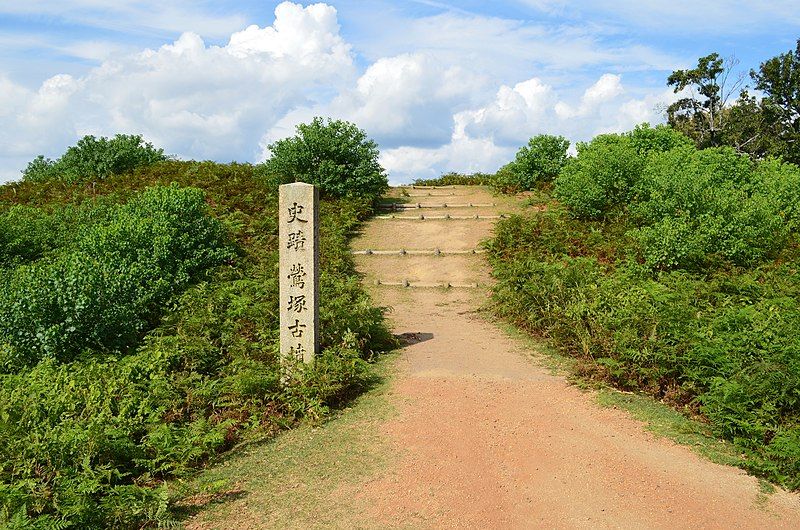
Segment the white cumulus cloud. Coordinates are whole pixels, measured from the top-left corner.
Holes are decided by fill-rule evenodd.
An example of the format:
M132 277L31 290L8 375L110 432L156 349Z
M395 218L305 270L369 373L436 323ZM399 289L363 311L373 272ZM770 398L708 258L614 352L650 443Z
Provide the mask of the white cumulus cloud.
M394 180L400 182L411 178L432 176L444 170L472 172L492 172L513 158L514 152L531 137L538 134L551 134L562 135L573 141L585 141L597 134L630 130L636 125L645 121L656 123L662 120L662 109L676 97L669 90L638 97L625 97L626 90L619 75L603 74L595 83L588 87L577 101L571 102L560 99L558 90L535 77L518 83L512 87L504 85L498 89L493 99L484 105L456 113L453 117L451 138L447 144L432 149L403 147L384 152L383 163L393 172Z
M367 130L385 147L391 148L401 145L423 146L440 145L448 141L452 133L452 116L456 111L469 105L474 95L481 92L485 81L482 77L458 65L448 65L426 54L417 53L381 58L370 65L352 88L343 91L330 105L328 110L334 115L351 120Z
M648 68L648 52L603 49L588 33L573 35L569 29L548 30L508 20L447 14L411 23L405 51L397 34L388 36L387 53L367 59L342 36L336 8L320 3L305 6L285 1L276 7L274 23L264 26L242 24L218 45L209 45L200 32L186 31L173 41L158 47L132 52L112 46L82 50L83 55L100 57L103 62L81 74L57 74L33 88L17 84L0 70L0 181L16 179L27 161L39 154L56 157L85 134L110 136L119 133L139 134L168 152L184 158L249 161L264 160L271 142L293 134L295 125L318 115L351 120L379 142L382 162L395 182L436 175L444 171L493 171L512 158L516 149L536 133L562 134L573 140L585 140L600 132L625 130L642 121L661 121L658 107L674 97L667 90L649 91L625 83L626 72L612 66L635 52L642 57L629 61L640 69ZM578 82L568 72L592 63L597 69L594 79ZM561 3L548 0L542 4L558 10ZM567 73L553 75L557 65Z
M0 111L3 160L0 171L7 172L14 166L19 170L19 159L24 154L29 159L40 153L55 157L84 134L111 135L121 132L142 134L149 140L180 156L201 159L253 160L258 154L260 136L292 109L316 101L350 81L355 75L352 51L339 34L336 9L323 3L307 6L285 2L276 7L274 25L263 28L252 26L232 34L226 46L208 46L197 33L187 32L171 44L109 59L78 79L59 74L46 80L37 91L29 91L5 79L0 84L4 102Z

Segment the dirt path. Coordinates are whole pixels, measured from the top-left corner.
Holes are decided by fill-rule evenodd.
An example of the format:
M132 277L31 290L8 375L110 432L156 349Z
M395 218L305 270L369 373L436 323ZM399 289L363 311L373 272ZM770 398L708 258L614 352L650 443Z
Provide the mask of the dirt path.
M592 398L530 359L531 352L475 311L487 297L486 287L449 289L376 286L375 281L421 283L489 283L489 276L483 255L446 255L447 250L470 250L491 233L493 220L427 220L374 219L352 245L355 250L441 249L445 255L357 255L357 264L371 285L376 302L393 308L390 318L396 331L410 341L399 359L400 367L389 397L399 413L381 427L398 459L387 471L357 487L357 506L369 526L415 528L800 528L800 503L797 496L779 491L765 498L756 479L737 469L708 462L684 447L650 435L624 412L599 407ZM501 203L493 207L424 209L392 213L399 215L495 215L514 206L508 199L499 199L482 189L460 187L438 190L407 190L417 196L407 200L430 204Z

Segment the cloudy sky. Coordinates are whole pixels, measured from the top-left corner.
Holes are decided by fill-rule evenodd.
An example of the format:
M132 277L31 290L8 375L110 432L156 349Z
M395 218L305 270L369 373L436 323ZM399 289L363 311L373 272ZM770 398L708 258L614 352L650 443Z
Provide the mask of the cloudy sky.
M444 171L492 171L510 159L517 148L537 133L563 134L573 141L590 139L596 133L627 130L640 121L663 122L663 108L674 97L664 83L671 70L693 66L698 57L714 51L738 57L743 71L792 48L800 33L799 0L585 0L449 1L347 0L313 4L256 0L0 0L0 182L18 179L27 162L39 154L55 158L85 134L137 133L180 158L259 162L268 156L267 144L293 133L294 126L317 115L353 120L381 145L382 162L395 182L437 175Z

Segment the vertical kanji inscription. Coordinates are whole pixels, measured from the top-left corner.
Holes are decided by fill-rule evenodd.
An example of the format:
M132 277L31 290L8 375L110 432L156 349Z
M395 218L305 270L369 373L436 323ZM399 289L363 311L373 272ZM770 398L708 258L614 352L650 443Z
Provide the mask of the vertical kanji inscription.
M293 183L280 186L279 195L280 293L280 349L282 357L290 357L310 363L318 352L318 314L319 276L318 191L314 185L303 183Z

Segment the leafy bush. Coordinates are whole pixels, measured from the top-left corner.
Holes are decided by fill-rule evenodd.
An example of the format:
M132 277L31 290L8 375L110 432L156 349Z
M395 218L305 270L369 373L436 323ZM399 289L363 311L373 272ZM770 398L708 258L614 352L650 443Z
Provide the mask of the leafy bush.
M62 248L73 247L82 230L89 226L102 222L107 222L115 205L109 204L101 197L79 205L66 205L48 209L37 208L19 204L0 212L0 268L13 266L34 261Z
M800 168L796 165L782 162L776 159L768 159L759 163L756 168L755 177L757 193L765 195L774 201L780 215L784 220L791 231L800 232L800 189Z
M370 199L326 200L321 203L321 284L322 354L313 365L292 367L290 384L281 385L282 370L278 356L277 199L274 190L250 165L169 161L89 186L46 186L29 182L0 188L0 215L23 204L58 216L64 207L92 211L98 194L112 210L108 217L77 216L87 221L76 238L55 239L41 263L57 262L62 254L102 251L128 261L148 253L139 247L153 227L153 264L173 252L185 257L170 274L194 276L193 284L161 306L153 328L124 355L116 352L84 356L63 363L49 358L12 374L0 374L0 527L139 528L173 525L172 505L180 494L168 479L183 476L257 430L262 436L290 426L304 418L314 422L373 382L366 360L395 343L383 323L382 310L373 306L354 273L352 259L346 244L348 235L370 211ZM237 243L241 254L230 264L196 276L193 272L214 255L193 251L192 240L207 224L193 225L194 191L179 197L189 204L171 201L170 183L203 189L205 207ZM186 223L187 238L161 237L160 226L173 227L173 222ZM151 227L144 212L175 206L171 213L155 214ZM130 244L109 240L111 227L128 240ZM4 336L0 333L0 355L9 356Z
M43 358L53 358L63 362L73 359L85 350L124 352L136 344L141 333L151 326L166 301L174 294L181 291L203 270L220 264L234 255L226 248L223 225L206 215L204 198L200 189L150 188L119 210L109 224L92 226L78 239L75 250L58 257L15 269L0 286L0 335L12 348L12 356L6 363L33 364Z
M604 217L614 208L626 204L633 195L635 187L639 180L644 163L643 157L639 155L631 139L625 136L608 134L595 137L590 143L577 143L578 156L567 163L559 177L555 181L555 196L570 208L574 215L582 219L598 219Z
M521 147L516 154L515 160L498 172L495 177L495 187L505 192L532 190L537 186L556 179L567 160L568 140L560 136L541 134L531 138L526 145Z
M38 209L18 206L0 214L0 267L8 267L18 263L32 260L41 256L47 246L45 239L48 233L46 225L48 219L45 213Z
M40 156L30 162L23 172L23 180L32 182L55 181L64 181L70 183L104 179L112 175L128 172L166 159L162 149L157 149L138 135L118 135L111 139L103 137L98 139L90 135L85 136L74 146L68 148L64 155L55 161Z
M512 194L520 191L519 180L519 176L516 174L513 161L512 161L499 168L497 172L491 177L491 186L497 191L501 193Z
M633 146L639 154L645 157L652 153L663 153L679 147L689 147L694 146L694 143L689 137L667 125L660 124L655 127L651 127L647 122L636 126L633 131L627 133Z
M746 193L752 181L752 164L748 158L740 155L730 148L716 148L696 151L692 146L654 155L648 161L638 185L635 200L634 217L644 223L656 222L666 216L686 211L689 215L701 215L708 212L719 199L714 195L722 195L717 190L722 187L726 193L739 189Z
M283 139L269 145L271 156L264 164L265 172L281 183L301 181L318 185L322 196L339 197L366 196L376 198L387 189L388 183L385 173L378 161L379 152L376 144L366 136L365 132L352 123L339 120L327 120L317 117L311 123L298 125L295 137Z
M634 230L630 233L638 240L642 258L649 268L666 270L677 268L697 270L724 263L746 266L762 262L774 256L785 246L792 224L797 217L796 194L791 191L797 180L791 168L773 161L762 163L763 168L756 171L750 159L729 148L695 149L686 137L665 126L651 128L645 124L624 135L601 135L588 144L579 144L577 158L569 162L556 181L554 193L576 218L585 220L608 218L610 213L624 217Z
M716 148L699 151L691 147L650 155L638 187L639 193L630 207L634 221L645 226L639 232L648 266L662 268L700 268L715 256L740 265L750 265L767 259L784 247L787 236L785 224L776 209L774 201L765 195L751 193L758 183L754 177L750 160L729 148Z

